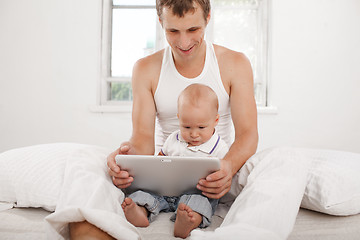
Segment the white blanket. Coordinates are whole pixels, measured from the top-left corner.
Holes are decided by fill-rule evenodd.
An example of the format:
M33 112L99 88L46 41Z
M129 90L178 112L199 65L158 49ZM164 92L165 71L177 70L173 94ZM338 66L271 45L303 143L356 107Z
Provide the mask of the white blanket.
M305 188L310 159L303 157L301 152L294 149L278 148L280 149L268 149L253 156L242 168L238 176L238 186L235 190L241 192L233 204L220 227L213 232L203 232L199 230L194 230L191 234L191 239L233 239L234 235L238 239L252 239L256 240L267 239L287 239L293 228ZM231 190L234 191L234 184Z
M220 228L210 232L205 232L199 229L192 231L190 238L194 240L203 239L233 239L235 235L237 239L286 239L292 230L304 192L309 164L307 160L301 159L295 151L284 149L271 149L257 154L247 162L235 178L232 190L235 194L241 193L236 199L225 218ZM88 151L79 150L73 158L66 163L64 181L56 211L46 218L47 226L47 234L49 239L69 239L68 223L86 220L116 238L125 240L142 239L137 229L126 221L121 206L124 194L112 184L110 177L107 175L106 156L109 152L100 150Z
M73 155L66 163L63 185L57 207L54 213L46 217L47 231L48 239L69 239L68 222L79 222L85 220L94 225L118 239L130 240L135 239L139 239L139 234L136 228L126 221L121 206L124 196L122 192L112 184L110 177L107 173L106 156L111 151L104 149L92 149L80 149L72 154Z

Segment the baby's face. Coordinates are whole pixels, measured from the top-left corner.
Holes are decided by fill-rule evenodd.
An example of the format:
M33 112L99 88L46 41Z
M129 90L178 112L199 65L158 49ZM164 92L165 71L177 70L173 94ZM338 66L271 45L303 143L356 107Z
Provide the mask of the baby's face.
M188 142L189 146L197 146L202 144L206 142L210 139L213 134L215 130L215 126L217 125L218 121L218 116L217 112L207 106L201 107L192 107L188 106L186 107L180 107L178 116L179 118L180 130L182 138L187 142Z

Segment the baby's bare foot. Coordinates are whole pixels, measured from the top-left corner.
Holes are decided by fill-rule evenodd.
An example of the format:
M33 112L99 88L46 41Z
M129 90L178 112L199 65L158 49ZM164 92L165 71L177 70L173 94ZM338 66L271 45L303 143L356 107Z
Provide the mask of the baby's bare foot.
M144 207L140 206L133 202L131 198L125 198L123 204L122 202L122 207L124 211L126 219L132 224L137 227L145 227L149 226L149 222L147 216L148 212L147 211Z
M192 230L198 227L202 221L202 217L199 213L195 212L188 206L183 203L180 203L177 210L177 214L175 223L174 228L174 236L177 237L184 238L188 237L188 236Z

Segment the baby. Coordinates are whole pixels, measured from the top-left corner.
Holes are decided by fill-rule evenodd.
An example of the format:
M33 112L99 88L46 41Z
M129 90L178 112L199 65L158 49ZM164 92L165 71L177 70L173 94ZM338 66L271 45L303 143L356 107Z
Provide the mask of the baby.
M219 120L217 95L210 87L200 84L192 84L183 90L178 98L178 115L180 129L169 135L162 148L159 155L177 156L212 156L222 159L228 151L228 146L220 137L216 132L215 128ZM129 195L122 204L126 218L129 222L138 227L147 227L154 217L162 211L167 212L171 211L175 212L170 220L175 221L174 228L174 237L187 238L191 231L197 227L204 228L210 225L211 218L214 213L219 199L211 199L204 196L197 190L195 185L193 190L185 193L180 196L160 196L149 192L137 191Z

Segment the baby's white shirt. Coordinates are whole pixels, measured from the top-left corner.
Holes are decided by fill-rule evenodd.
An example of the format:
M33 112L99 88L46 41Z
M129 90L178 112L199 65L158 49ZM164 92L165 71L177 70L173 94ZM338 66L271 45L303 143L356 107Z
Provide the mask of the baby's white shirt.
M225 156L229 149L228 145L221 138L216 131L208 141L198 146L191 146L189 147L187 142L183 139L181 135L180 130L177 130L170 134L166 140L161 151L164 155L169 156L188 156L201 157L208 156L217 157L221 159Z

